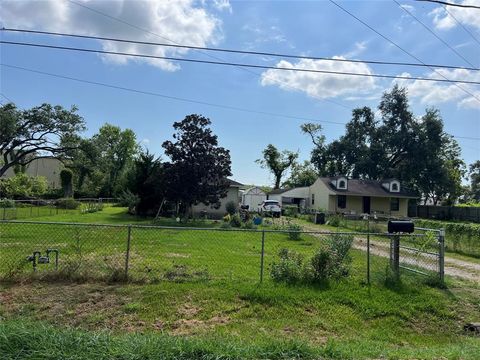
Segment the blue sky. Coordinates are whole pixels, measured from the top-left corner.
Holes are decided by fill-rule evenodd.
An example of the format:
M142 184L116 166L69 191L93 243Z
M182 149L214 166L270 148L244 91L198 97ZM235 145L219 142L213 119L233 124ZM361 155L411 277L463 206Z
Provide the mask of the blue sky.
M172 123L191 113L198 113L210 118L221 145L231 150L234 179L246 183L271 184L271 176L254 162L269 142L281 149L299 151L301 159L308 159L312 144L300 131L301 118L345 123L350 119L351 109L361 106L377 107L381 93L392 86L392 80L288 72L145 60L1 45L1 63L176 97L297 117L293 119L230 110L86 84L0 66L0 91L23 109L46 102L67 107L75 104L88 124L87 136L94 134L104 122L133 129L144 146L162 156L161 143L172 136ZM86 9L71 1L17 1L3 0L0 4L0 21L3 26L160 42L171 40L183 44L330 57L416 62L411 58L328 1L128 1L74 1L149 31L143 31ZM341 5L424 62L462 66L471 66L430 33L393 1L342 1ZM413 112L420 116L426 107L434 106L440 109L447 132L459 136L480 138L480 102L453 85L433 82L401 81L409 90ZM423 2L403 1L402 5L476 67L480 67L480 10L449 8L447 14L443 7ZM439 76L427 68L355 64L221 54L215 57L231 61L334 70L432 77ZM213 60L202 52L160 48L2 32L2 40L37 42L61 45ZM480 159L480 142L476 140L458 138L466 163ZM443 70L443 75L451 79L480 80L480 72ZM335 139L345 131L342 125L322 123L327 140ZM467 90L480 98L480 86L461 85Z

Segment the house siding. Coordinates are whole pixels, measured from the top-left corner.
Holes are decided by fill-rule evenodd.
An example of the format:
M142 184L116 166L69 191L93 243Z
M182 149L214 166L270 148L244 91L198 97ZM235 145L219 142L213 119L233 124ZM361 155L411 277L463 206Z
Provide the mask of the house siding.
M61 186L59 174L64 167L63 163L59 160L55 158L40 158L34 160L26 166L25 171L26 174L33 177L40 176L45 177L47 181L48 186L52 188L60 188ZM1 178L9 178L15 176L13 168L9 168L6 172Z
M220 199L221 206L217 209L210 205L206 205L202 203L193 206L192 208L193 216L197 217L201 215L204 210L209 217L216 219L222 218L226 213L226 205L229 201L233 201L237 207L240 202L240 193L238 187L229 187L227 194L224 198Z
M321 210L334 211L334 206L332 209L332 202L330 198L332 193L325 185L321 180L322 179L317 179L314 184L310 186L309 191L309 197L307 207L312 210ZM315 203L312 205L311 201L312 197L312 193L315 198Z

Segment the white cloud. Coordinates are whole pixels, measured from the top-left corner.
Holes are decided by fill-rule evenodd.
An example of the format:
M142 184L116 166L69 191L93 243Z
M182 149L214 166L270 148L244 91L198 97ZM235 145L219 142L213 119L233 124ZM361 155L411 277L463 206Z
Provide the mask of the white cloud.
M403 8L409 11L410 12L414 12L415 10L415 8L413 6L405 4L401 4L403 5L399 5Z
M405 80L403 79L392 82L408 88L408 92L410 97L418 98L421 103L427 105L435 105L443 103L456 103L458 107L480 109L480 101L462 90L463 88L480 99L480 91L473 86L466 84L459 84L459 86L449 83L432 82L417 80ZM463 69L456 69L452 70L444 69L436 69L437 72L432 72L426 75L426 77L436 79L444 79L438 74L441 74L448 79L455 80L467 79L470 81L480 81L480 73ZM410 77L410 73L403 73L398 76L405 76Z
M355 42L354 47L354 49L350 51L343 55L346 58L353 58L359 55L364 52L367 48L367 41L363 41L359 42Z
M101 1L97 0L76 0L92 8L149 31L148 33L93 12L65 0L47 0L41 1L25 0L21 1L11 0L2 0L0 19L3 27L16 27L49 31L122 38L153 42L172 42L197 46L205 46L211 43L216 44L221 38L221 21L204 8L198 6L194 0L177 0L173 1L153 0L138 0L134 1L122 0ZM124 52L141 53L159 56L171 56L185 54L188 50L122 43L108 42L103 41L102 46L104 50ZM133 61L147 63L168 71L179 69L179 65L166 60L154 59L142 59L112 55L103 57L106 61L123 64ZM214 5L223 9L230 5L227 1L217 0Z
M343 75L326 74L301 72L270 69L262 73L261 82L262 86L270 86L274 85L284 90L291 91L301 91L312 97L325 99L326 98L332 98L344 95L355 95L369 93L377 88L374 77L362 77ZM372 72L368 65L361 63L354 63L338 62L326 60L317 60L303 59L295 64L282 60L275 66L286 68L314 69L316 70L350 72L371 74ZM343 57L333 57L339 59L343 59Z
M448 7L448 11L442 6L436 8L428 14L433 17L433 23L437 29L443 30L447 30L455 27L458 25L455 19L462 24L474 27L480 30L480 17L477 10L476 12L474 9L469 8L453 7ZM462 4L467 4L480 6L480 0L464 0L459 3Z
M229 1L230 0L213 0L213 5L217 10L222 11L227 11L230 13L232 13L232 7Z

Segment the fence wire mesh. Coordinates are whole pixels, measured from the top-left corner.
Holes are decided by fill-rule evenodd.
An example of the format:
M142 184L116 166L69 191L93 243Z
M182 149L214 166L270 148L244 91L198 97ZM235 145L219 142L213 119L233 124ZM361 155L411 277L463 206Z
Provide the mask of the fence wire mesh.
M322 249L332 256L342 251L342 241L350 239L347 261L349 277L363 282L372 283L385 281L392 266L392 243L394 236L383 233L353 233L271 230L246 230L170 227L135 225L110 225L71 223L53 223L26 221L0 221L0 279L9 279L32 277L47 277L71 279L104 279L113 281L127 279L144 282L171 281L179 282L192 281L256 282L269 281L278 274L280 264L285 267L285 253L295 254L293 259L301 259L303 268L322 267ZM398 256L400 269L413 273L430 276L439 276L443 271L441 248L436 234L426 233L400 237ZM58 250L58 264L55 257Z

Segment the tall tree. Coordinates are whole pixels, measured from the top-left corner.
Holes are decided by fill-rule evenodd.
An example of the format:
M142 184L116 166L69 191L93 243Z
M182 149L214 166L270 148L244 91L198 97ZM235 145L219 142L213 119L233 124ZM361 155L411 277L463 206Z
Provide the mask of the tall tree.
M279 152L275 146L270 144L262 151L263 159L257 159L256 162L260 164L264 168L266 168L270 170L274 176L274 189L279 189L280 187L281 181L287 170L290 169L295 162L298 157L298 153L293 152L285 150L283 152Z
M318 175L313 165L308 161L304 161L303 163L299 163L295 162L292 166L290 176L281 186L291 188L309 186L313 184L317 179Z
M127 187L132 193L138 196L139 200L138 204L136 206L136 213L142 215L147 215L155 213L164 199L166 194L165 177L165 173L163 165L159 158L155 158L153 154L151 154L148 152L143 152L133 161L133 165L130 170L127 176Z
M97 150L100 156L97 163L102 171L105 175L103 186L101 190L102 194L108 196L112 196L116 191L119 184L119 180L128 165L133 159L138 150L135 133L129 129L122 130L118 127L107 123L100 128L98 133L93 136L91 140L93 145Z
M393 177L397 178L404 184L419 192L425 201L431 200L435 203L441 201L454 202L461 193L461 180L465 173L465 166L461 158L460 148L454 139L444 132L442 119L437 109L427 109L424 116L418 119L410 112L406 89L395 86L391 90L384 93L379 106L381 120L377 121L372 110L367 107L352 110L352 119L346 124L346 134L326 145L315 140L309 128L301 127L302 131L312 137L314 148L311 155L311 160L319 174L328 176L341 175L364 179L379 179Z
M196 113L185 117L182 121L173 123L173 127L176 131L173 136L174 141L166 141L161 145L165 149L165 153L171 160L164 164L167 178L168 198L177 201L182 205L183 211L187 215L193 205L199 203L211 204L219 207L221 198L226 196L229 185L227 177L231 175L231 163L230 154L228 150L218 145L218 139L209 127L211 120Z
M477 202L480 202L480 160L477 160L469 166L470 186L470 195L471 199Z
M0 163L0 177L9 169L15 167L24 167L36 159L53 156L62 157L71 147L67 140L85 129L83 118L76 113L78 109L74 105L69 111L62 107L46 104L26 110L20 110L12 103L0 106L0 155L2 159Z

